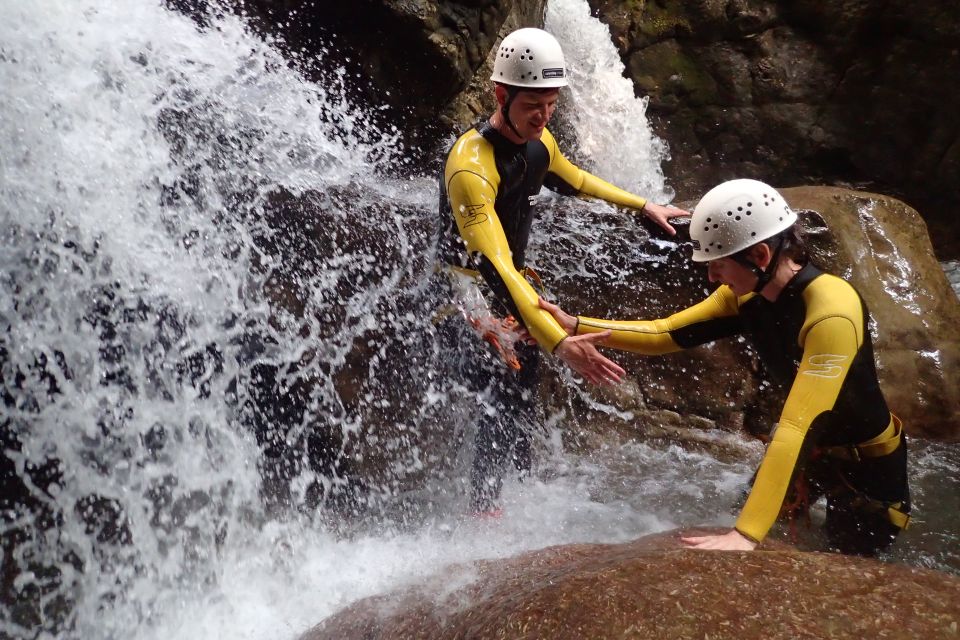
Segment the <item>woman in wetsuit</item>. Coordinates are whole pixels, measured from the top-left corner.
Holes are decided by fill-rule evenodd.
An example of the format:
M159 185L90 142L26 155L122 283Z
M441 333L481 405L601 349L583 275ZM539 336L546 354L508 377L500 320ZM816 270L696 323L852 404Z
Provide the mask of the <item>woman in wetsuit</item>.
M725 337L743 335L753 344L769 375L790 391L747 499L732 530L724 534L683 538L690 547L710 549L752 550L765 537L784 506L785 497L801 475L812 496L827 495L826 531L832 548L849 554L872 555L890 545L909 520L910 503L906 469L907 449L901 423L889 410L877 379L866 304L850 283L819 270L808 260L795 228L796 214L772 187L754 180L733 180L715 187L702 198L692 215L690 236L694 242L693 261L707 263L709 281L722 283L706 300L666 318L650 321L613 321L569 316L550 303L540 302L571 335L610 331L604 345L647 355L658 355L703 344Z

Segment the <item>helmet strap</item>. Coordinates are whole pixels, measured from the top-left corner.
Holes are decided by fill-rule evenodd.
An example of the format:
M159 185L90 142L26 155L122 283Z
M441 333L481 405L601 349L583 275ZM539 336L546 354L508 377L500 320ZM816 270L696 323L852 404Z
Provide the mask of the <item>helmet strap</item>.
M746 250L737 253L731 256L735 261L753 272L757 279L753 292L759 294L772 279L776 271L781 251L783 247L782 234L777 235L764 241L770 245L773 251L770 262L764 270L746 258Z
M523 138L512 122L509 115L509 111L512 104L521 89L510 85L504 85L507 91L507 97L501 110L504 121L510 129L518 138Z

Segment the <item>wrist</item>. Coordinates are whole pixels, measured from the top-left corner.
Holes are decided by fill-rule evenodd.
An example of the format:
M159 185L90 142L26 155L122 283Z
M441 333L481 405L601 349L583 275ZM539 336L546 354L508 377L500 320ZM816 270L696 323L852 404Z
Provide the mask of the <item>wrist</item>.
M759 545L760 541L738 529L739 528L734 527L733 530L735 532L754 548Z
M555 355L561 358L561 348L564 343L567 339L568 336L565 336L559 340L553 347L550 351L551 355Z

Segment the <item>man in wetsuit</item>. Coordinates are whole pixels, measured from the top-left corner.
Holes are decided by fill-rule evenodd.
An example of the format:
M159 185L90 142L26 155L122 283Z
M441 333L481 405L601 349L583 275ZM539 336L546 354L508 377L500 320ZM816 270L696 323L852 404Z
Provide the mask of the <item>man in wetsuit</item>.
M732 180L714 188L698 203L690 223L694 261L707 263L709 281L722 284L708 299L664 319L649 321L611 321L569 316L550 303L540 301L572 336L611 331L604 345L647 355L659 355L741 334L752 343L770 376L789 390L783 410L747 499L732 530L724 534L683 538L691 548L751 550L763 539L783 509L789 491L827 496L826 532L832 548L848 554L871 555L889 546L909 520L910 503L906 465L906 439L899 419L889 411L877 380L867 306L848 282L820 271L808 259L795 227L797 216L773 188L754 180Z
M473 507L478 513L497 512L502 469L508 454L521 472L529 468L529 445L525 428L532 420L541 349L552 354L593 383L617 382L624 371L597 351L593 344L603 336L569 337L551 316L537 306L538 296L526 277L525 253L533 219L530 200L544 186L563 194L598 197L615 204L639 210L673 234L667 219L689 213L656 204L618 188L574 166L561 153L547 126L556 106L560 88L567 85L565 60L558 42L541 29L524 28L507 35L498 48L493 73L498 110L487 120L461 135L449 153L441 181L441 219L440 258L449 268L472 274L487 291L493 313L505 321L491 327L489 319L472 319L499 349L510 366L494 360L477 335L471 335L462 321L441 327L441 332L468 372L470 388L483 396L472 475ZM512 342L522 336L538 346L521 342L514 348Z

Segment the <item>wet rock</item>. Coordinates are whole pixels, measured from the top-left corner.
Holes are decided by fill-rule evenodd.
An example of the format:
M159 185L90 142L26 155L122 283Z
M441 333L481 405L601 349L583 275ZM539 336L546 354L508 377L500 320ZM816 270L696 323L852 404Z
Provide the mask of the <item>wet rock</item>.
M418 150L429 150L445 133L450 119L437 119L443 112L456 113L469 121L471 111L490 105L490 97L476 103L477 90L468 88L478 70L484 65L504 30L521 26L541 26L545 0L411 0L403 2L360 0L353 2L316 2L312 0L294 0L278 3L265 0L250 0L236 4L265 32L281 38L282 45L310 76L321 81L332 81L340 70L346 75L351 97L368 107L368 114L386 127L397 127L415 156Z
M918 209L935 231L934 244L943 259L960 256L960 233L951 221L960 202L955 187L960 177L960 145L952 107L960 97L955 79L960 71L960 50L957 46L960 15L954 2L939 0L918 6L893 6L883 0L842 0L838 2L729 0L672 0L634 3L589 0L597 16L607 23L638 93L649 97L655 132L669 142L673 154L664 171L683 197L692 197L728 177L755 177L775 185L849 182L902 197Z
M895 198L837 188L801 187L781 191L792 207L817 213L805 213L805 225L815 231L809 235L817 258L827 270L847 278L855 285L866 301L875 321L874 338L881 384L891 409L899 415L909 416L912 433L938 439L960 440L960 390L954 377L960 368L960 305L933 252L923 220L915 210ZM820 215L826 224L825 233L814 229Z
M681 549L676 533L666 533L623 544L589 544L552 547L512 558L449 568L444 575L399 592L362 600L328 619L302 636L301 640L351 639L476 638L775 638L956 637L960 611L960 579L949 574L833 554L799 552L780 547L754 552L710 552Z

